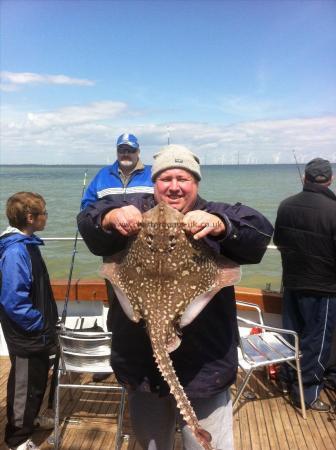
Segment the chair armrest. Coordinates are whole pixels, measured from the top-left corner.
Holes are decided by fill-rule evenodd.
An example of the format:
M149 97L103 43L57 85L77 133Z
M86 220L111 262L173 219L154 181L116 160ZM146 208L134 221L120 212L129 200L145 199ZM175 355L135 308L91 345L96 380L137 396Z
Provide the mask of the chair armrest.
M236 300L236 305L241 306L245 308L249 308L256 311L258 314L259 324L264 324L263 314L261 308L257 305L253 303L242 301L240 301Z
M295 347L293 347L286 339L286 344L294 350L299 352L299 338L297 332L291 330L280 328L274 327L260 323L249 320L239 316L236 317L238 321L243 323L252 327L259 327L263 329L264 330L277 333L281 335L283 334L292 335L294 338L295 343Z

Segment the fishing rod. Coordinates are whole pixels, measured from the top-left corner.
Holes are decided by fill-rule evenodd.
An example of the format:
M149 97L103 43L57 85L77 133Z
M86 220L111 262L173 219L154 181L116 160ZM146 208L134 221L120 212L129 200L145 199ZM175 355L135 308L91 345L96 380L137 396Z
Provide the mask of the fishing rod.
M70 266L68 279L66 292L64 306L61 318L61 326L62 328L65 324L66 317L67 313L67 309L70 295L71 284L74 265L76 253L77 253L77 245L79 233L78 227L77 226L72 253L72 256ZM87 169L84 174L83 184L82 188L81 201L82 202L86 186L87 173Z
M77 244L79 232L78 227L77 227L75 236L70 267L65 298L64 306L59 325L62 331L65 329L65 322L67 314L67 309L69 300L71 284L74 265L75 260L75 256L77 252ZM54 399L58 375L59 361L60 357L60 353L59 348L55 354L55 358L53 364L53 371L51 377L49 393L48 400L48 408L51 409L53 408ZM82 202L86 186L87 170L85 170L82 190L81 197Z
M294 158L296 165L300 178L302 184L303 186L304 182L301 172L296 156L294 148L292 151L293 153Z

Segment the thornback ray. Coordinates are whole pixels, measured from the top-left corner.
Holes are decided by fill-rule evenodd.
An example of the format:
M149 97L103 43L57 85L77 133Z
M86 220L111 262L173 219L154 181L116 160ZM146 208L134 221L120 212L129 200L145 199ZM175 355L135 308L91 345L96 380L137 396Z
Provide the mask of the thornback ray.
M204 242L195 240L192 236L184 231L182 222L184 215L162 202L142 215L142 226L137 236L131 239L127 249L110 258L102 267L100 274L111 281L124 312L132 321L137 322L141 319L145 321L152 347L155 360L161 374L168 384L185 421L192 431L196 439L205 450L213 450L211 443L211 435L199 425L196 415L176 375L169 353L176 349L180 343L181 328L187 325L197 316L220 289L237 283L240 279L240 267L228 258L218 255Z

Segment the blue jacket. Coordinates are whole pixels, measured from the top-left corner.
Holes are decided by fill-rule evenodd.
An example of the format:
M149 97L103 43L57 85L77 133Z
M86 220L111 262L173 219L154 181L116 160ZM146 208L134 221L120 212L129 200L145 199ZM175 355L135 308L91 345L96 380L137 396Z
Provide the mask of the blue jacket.
M235 380L238 363L237 351L238 339L238 331L234 290L233 286L228 286L219 291L192 323L183 328L182 343L171 355L176 372L181 383L190 397L209 397L228 388ZM117 378L122 385L141 390L155 392L162 396L170 392L154 362L150 341L143 322L133 323L124 313L118 301L112 303L111 328L113 334L111 363ZM258 212L239 203L232 205L224 203L208 202L198 197L192 209L206 211L220 217L227 224L227 232L222 239L208 237L204 239L215 252L229 257L239 264L255 264L260 262L272 236L273 228L269 221ZM105 256L112 255L126 248L130 239L119 234L117 230L106 232L100 227L101 216L111 209L126 206L126 202L118 203L110 199L104 198L89 206L78 215L79 230L91 252L97 255ZM155 207L154 197L139 198L133 204L142 212Z
M43 241L35 235L30 236L15 232L11 232L0 237L0 269L1 279L0 312L1 323L10 353L25 356L29 353L40 351L49 351L55 344L55 328L58 318L57 307L51 289L48 273L44 262L41 256L38 246L43 245Z
M151 180L151 166L144 166L144 168L133 172L127 186L124 185L118 171L119 165L117 160L113 165L102 168L96 175L89 185L84 194L81 205L82 209L102 198L111 198L117 196L124 199L127 194L128 198L133 197L142 196L145 194L153 194L153 184Z

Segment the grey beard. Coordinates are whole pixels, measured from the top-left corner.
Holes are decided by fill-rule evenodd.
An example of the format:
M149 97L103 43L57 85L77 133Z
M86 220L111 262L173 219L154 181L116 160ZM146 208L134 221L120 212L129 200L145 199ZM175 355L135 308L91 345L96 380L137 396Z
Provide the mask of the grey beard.
M124 161L119 161L120 166L127 168L131 167L134 163L132 161L126 160L122 160Z

